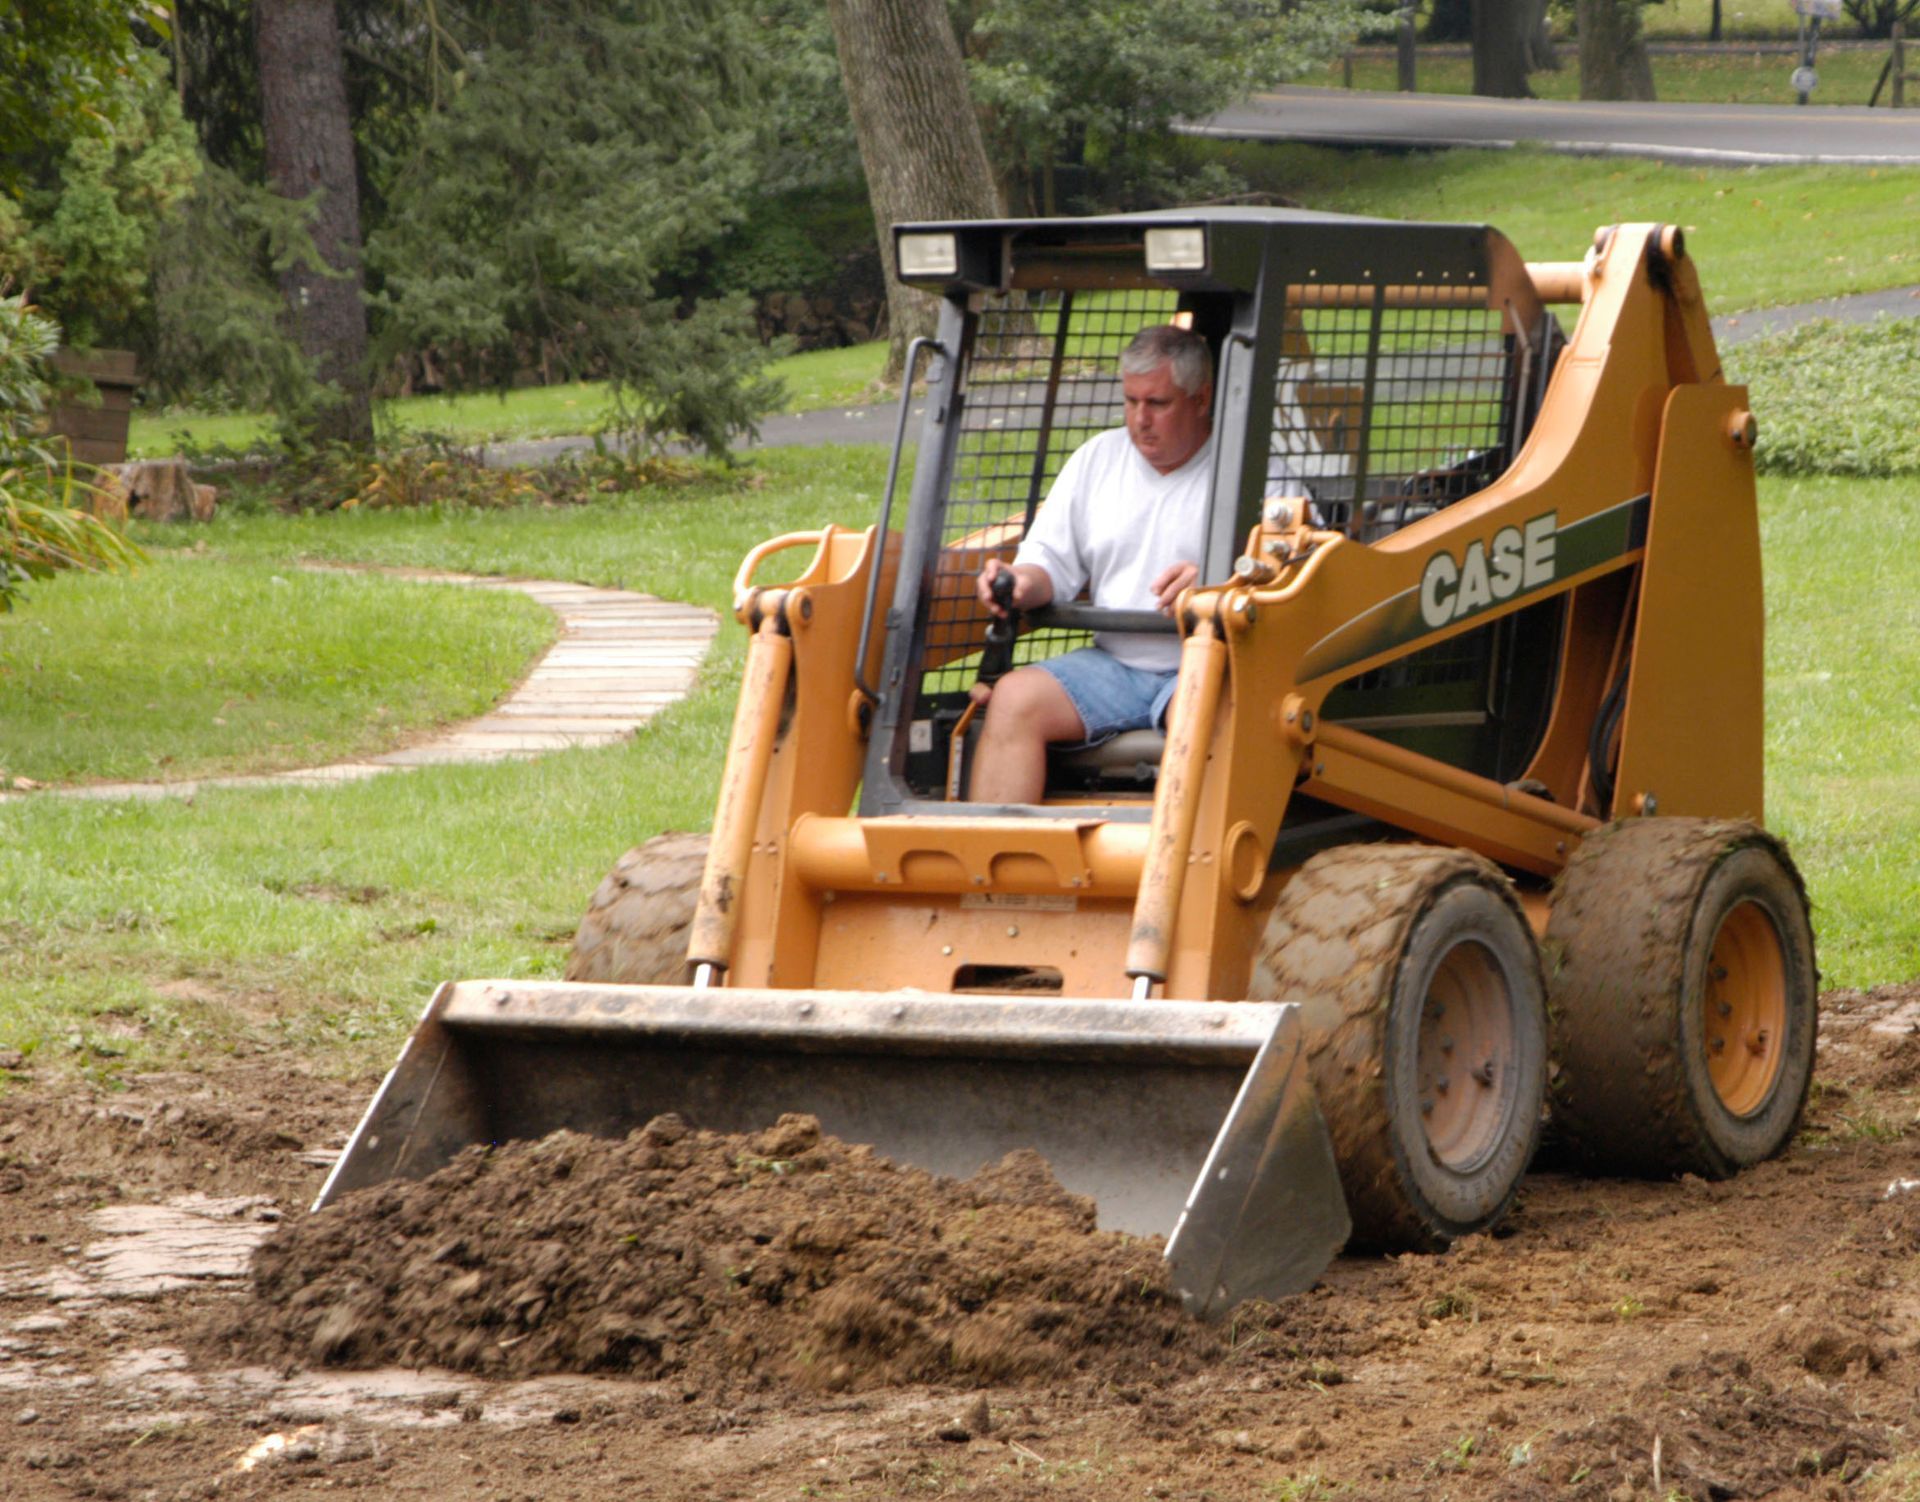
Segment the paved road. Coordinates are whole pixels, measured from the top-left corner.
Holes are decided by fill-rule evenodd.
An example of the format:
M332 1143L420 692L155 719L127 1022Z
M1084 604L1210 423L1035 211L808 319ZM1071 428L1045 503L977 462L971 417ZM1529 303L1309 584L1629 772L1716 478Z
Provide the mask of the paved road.
M1188 133L1252 140L1290 140L1355 146L1509 148L1527 141L1569 154L1630 155L1694 163L1920 165L1920 111L1853 106L1817 107L1546 101L1289 86L1260 94L1201 123L1179 127Z

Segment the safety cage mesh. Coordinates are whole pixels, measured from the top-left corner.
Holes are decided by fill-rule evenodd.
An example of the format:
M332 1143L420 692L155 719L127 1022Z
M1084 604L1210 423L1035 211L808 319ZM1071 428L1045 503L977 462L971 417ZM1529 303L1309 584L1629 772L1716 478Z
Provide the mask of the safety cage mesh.
M991 551L1017 545L1065 461L1086 440L1124 421L1118 357L1141 327L1169 321L1176 311L1175 293L1159 290L1103 290L1095 292L1018 292L989 296L977 312L953 469L946 499L923 654L922 697L967 690L975 679L982 628L974 597L974 579ZM1085 632L1042 627L1024 632L1013 650L1015 665L1057 656L1090 640Z
M1313 498L1320 523L1363 541L1374 541L1490 483L1508 464L1515 383L1513 348L1498 310L1485 307L1484 293L1440 285L1380 286L1308 282L1291 288L1284 337L1275 373L1275 411L1269 451L1268 493L1306 493Z

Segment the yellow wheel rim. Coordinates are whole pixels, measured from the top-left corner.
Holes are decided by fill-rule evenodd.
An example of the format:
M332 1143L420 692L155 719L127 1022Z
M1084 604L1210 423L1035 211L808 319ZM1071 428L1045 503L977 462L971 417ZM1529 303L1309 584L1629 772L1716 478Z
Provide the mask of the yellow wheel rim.
M1727 912L1714 939L1702 998L1704 1043L1709 1077L1722 1104L1733 1116L1750 1116L1765 1104L1779 1076L1783 1057L1787 1016L1785 966L1779 935L1770 917L1759 904L1748 899Z
M1504 1075L1510 1065L1514 1045L1505 979L1491 953L1477 942L1456 944L1441 960L1429 982L1422 1012L1416 1069L1422 1124L1435 1160L1462 1173L1475 1167L1502 1141L1506 1091Z

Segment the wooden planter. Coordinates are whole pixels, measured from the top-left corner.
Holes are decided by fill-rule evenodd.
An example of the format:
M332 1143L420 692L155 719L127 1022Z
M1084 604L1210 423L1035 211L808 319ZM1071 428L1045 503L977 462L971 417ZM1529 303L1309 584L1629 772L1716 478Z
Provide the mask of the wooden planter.
M138 382L134 353L122 350L95 350L83 355L64 348L56 353L51 363L61 376L79 376L91 382L100 397L97 405L80 401L62 402L51 407L48 414L48 433L68 438L74 460L95 465L119 464L126 459L132 397Z

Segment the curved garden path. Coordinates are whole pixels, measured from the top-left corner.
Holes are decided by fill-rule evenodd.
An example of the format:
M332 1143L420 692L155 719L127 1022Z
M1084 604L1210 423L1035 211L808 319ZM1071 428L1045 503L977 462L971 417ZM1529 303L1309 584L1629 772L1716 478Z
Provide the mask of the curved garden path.
M486 714L382 755L290 771L162 782L122 782L40 788L29 794L0 793L0 797L58 796L100 799L186 797L203 788L339 783L422 766L515 759L576 746L601 745L630 736L647 718L687 694L719 628L715 612L639 593L553 581L503 579L426 570L379 570L388 576L483 589L516 590L546 606L560 618L560 635L511 694Z

